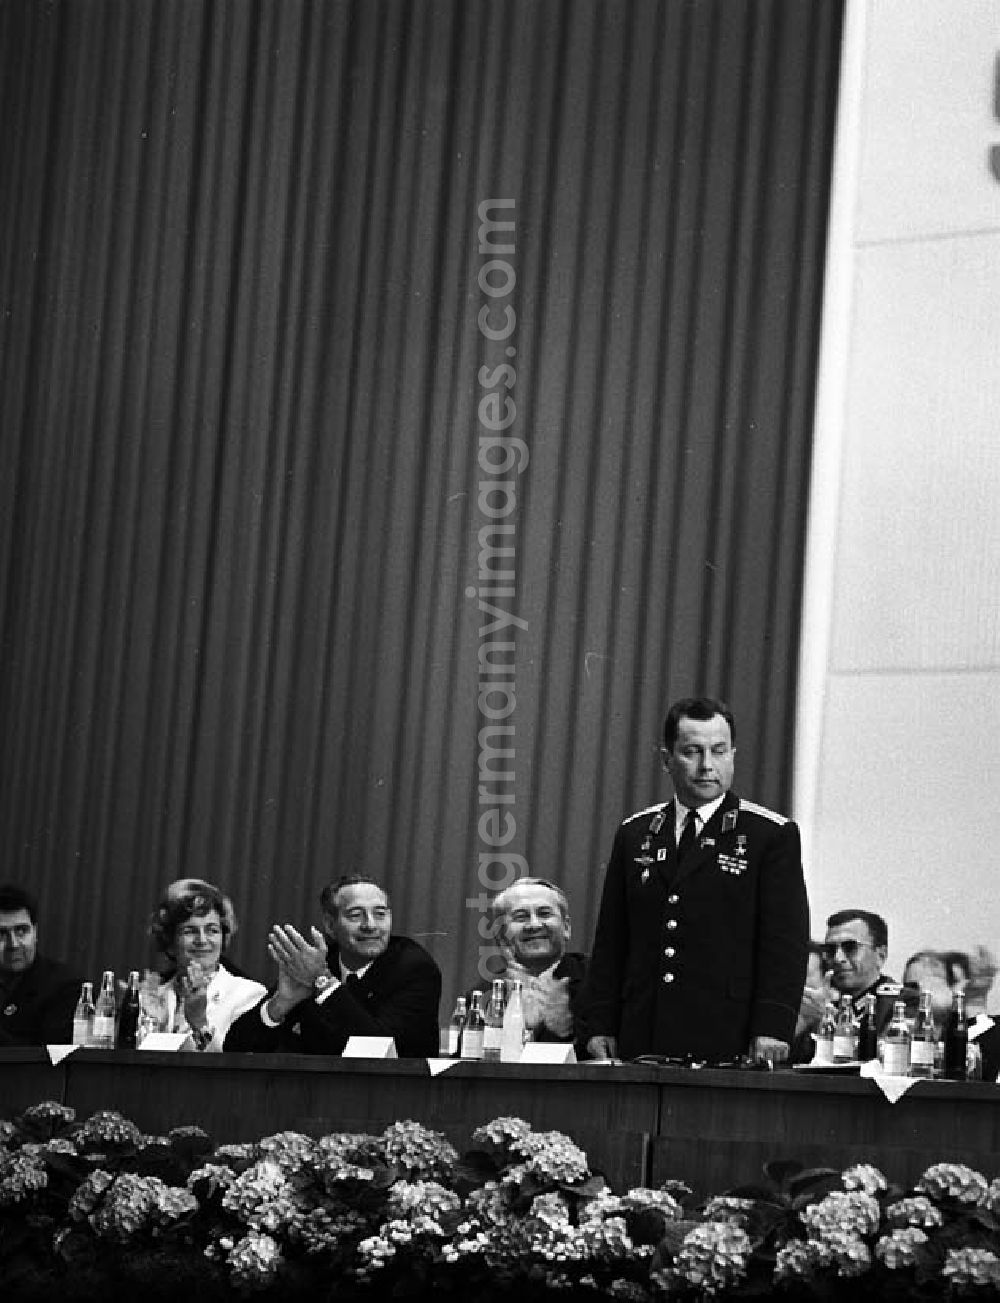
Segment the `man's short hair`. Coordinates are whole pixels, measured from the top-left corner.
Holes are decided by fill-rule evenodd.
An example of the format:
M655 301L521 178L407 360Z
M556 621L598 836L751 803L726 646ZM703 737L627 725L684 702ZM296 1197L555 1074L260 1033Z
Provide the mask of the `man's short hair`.
M732 744L735 745L735 725L733 713L728 705L722 700L710 697L687 697L674 702L669 708L664 723L663 735L664 745L667 752L672 752L675 744L680 720L684 717L706 722L718 715L724 718L729 727Z
M536 877L521 877L497 893L490 902L490 918L493 925L498 925L510 907L508 895L519 887L526 886L539 886L552 891L565 922L569 923L570 917L568 899L564 891L558 885L547 879Z
M23 909L28 913L30 920L33 925L37 923L37 902L34 896L26 890L14 884L0 884L0 912L15 912Z
M334 918L338 918L338 907L337 898L340 892L347 887L357 885L374 885L385 897L387 908L392 909L388 894L383 885L372 877L361 874L348 874L342 876L334 882L324 887L320 896L321 908Z
M826 921L827 929L842 926L855 920L859 920L865 923L868 929L872 944L876 947L888 947L888 929L886 921L883 917L876 913L860 909L844 909L831 914Z

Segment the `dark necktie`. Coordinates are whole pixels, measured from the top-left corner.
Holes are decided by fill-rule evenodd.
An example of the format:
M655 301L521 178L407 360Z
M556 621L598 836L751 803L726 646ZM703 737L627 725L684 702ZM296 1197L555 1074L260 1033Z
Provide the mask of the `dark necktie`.
M695 810L690 809L686 818L678 845L678 863L682 862L686 855L695 847L697 832L697 816Z

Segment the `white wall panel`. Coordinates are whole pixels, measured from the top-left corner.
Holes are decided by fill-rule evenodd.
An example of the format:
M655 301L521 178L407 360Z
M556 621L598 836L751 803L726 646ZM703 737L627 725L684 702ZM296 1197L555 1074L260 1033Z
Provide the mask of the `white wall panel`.
M1000 297L1000 185L988 171L989 146L1000 139L996 79L1000 72L1000 4L993 0L861 0L848 6L845 28L826 298L820 373L798 715L794 812L803 825L814 934L822 937L826 915L841 907L873 908L890 922L890 968L899 975L907 955L920 947L962 949L985 943L1000 953L996 791L1000 782ZM994 989L988 1007L1000 1010L1000 989Z
M996 56L1000 53L1000 4L993 0L876 0L869 4L862 169L858 235L860 242L945 233L1000 228L1000 185L989 177L989 145L1000 140L1000 122L995 115Z
M960 238L864 248L858 253L836 578L831 669L982 667L1000 665L1000 611L993 595L1000 545L1000 339L997 291L1000 234L987 238Z
M890 969L899 977L906 957L919 948L965 948L972 942L988 943L1000 953L1000 893L997 889L998 812L993 799L983 800L1000 772L1000 672L983 674L835 675L829 679L821 757L822 779L814 820L813 850L807 869L814 934L822 936L824 918L840 907L872 908L890 920Z

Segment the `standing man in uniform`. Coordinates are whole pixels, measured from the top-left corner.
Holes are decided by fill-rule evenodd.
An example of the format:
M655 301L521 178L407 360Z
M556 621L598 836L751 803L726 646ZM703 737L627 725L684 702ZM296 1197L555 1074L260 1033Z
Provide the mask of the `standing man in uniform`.
M803 989L809 941L809 918L798 827L783 816L731 793L735 756L733 714L723 702L710 698L685 698L671 705L665 721L663 760L674 787L674 799L631 815L618 828L606 876L583 1003L590 1057L631 1059L645 1054L719 1060L745 1055L777 1062L787 1059Z

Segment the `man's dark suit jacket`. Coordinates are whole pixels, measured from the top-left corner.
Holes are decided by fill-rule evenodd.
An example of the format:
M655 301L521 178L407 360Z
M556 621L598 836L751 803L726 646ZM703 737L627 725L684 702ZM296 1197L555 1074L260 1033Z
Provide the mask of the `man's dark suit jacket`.
M423 947L405 936L391 936L386 952L379 956L357 982L344 983L321 1003L310 997L298 1004L277 1029L263 1024L260 1009L269 997L239 1017L230 1028L224 1042L224 1051L269 1051L341 1055L350 1036L392 1036L399 1057L434 1057L439 1051L438 1010L442 979L437 963ZM330 971L339 977L338 950L331 945L328 960Z
M30 1045L67 1044L72 1041L73 1013L80 994L81 980L62 963L38 955L32 965L9 986L0 987L0 1045Z
M541 1043L574 1043L578 1058L582 1058L585 1052L586 1036L579 1006L580 994L586 976L587 966L587 955L577 952L565 952L553 971L553 979L567 979L567 993L574 1026L573 1031L567 1036L558 1035L543 1023L533 1029L532 1040ZM467 1003L471 1003L471 993L477 989L482 997L482 1006L484 1010L491 994L491 982L483 981L465 992ZM494 975L499 978L504 977L507 972L505 968Z
M747 1052L751 1038L762 1034L791 1042L806 971L809 924L797 824L728 792L693 849L678 866L672 801L640 812L619 825L607 871L582 1005L588 1034L616 1036L619 1056L626 1059L645 1054L725 1060Z

